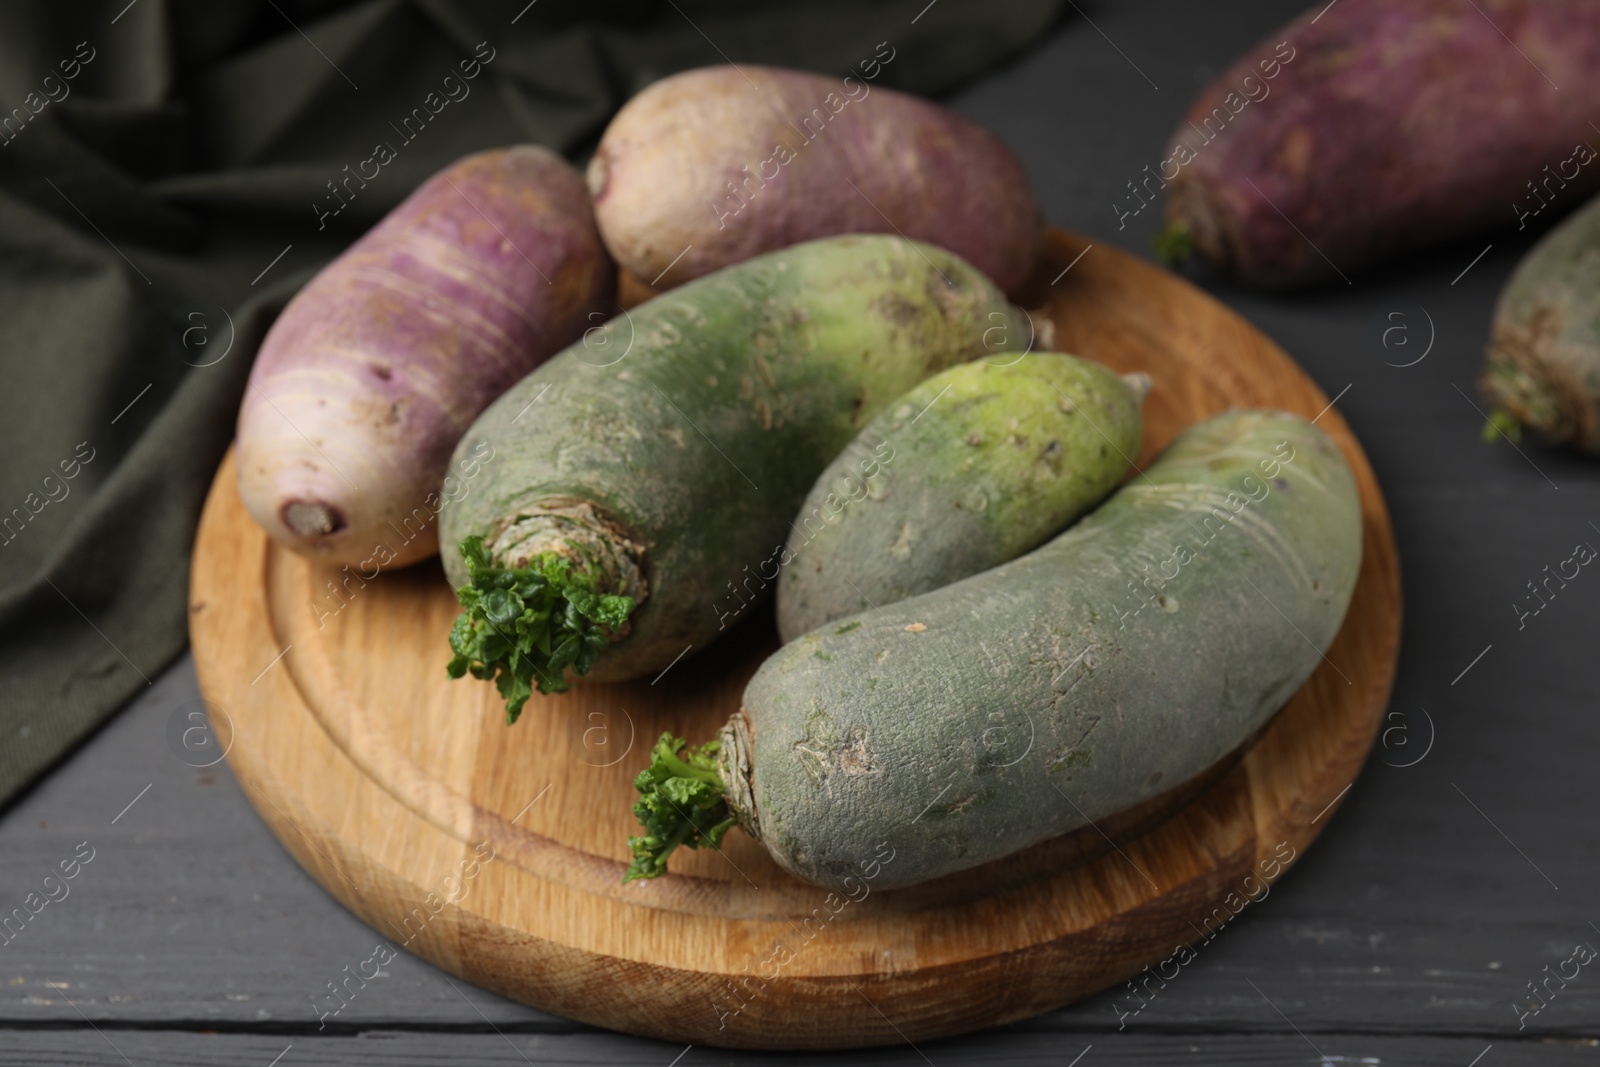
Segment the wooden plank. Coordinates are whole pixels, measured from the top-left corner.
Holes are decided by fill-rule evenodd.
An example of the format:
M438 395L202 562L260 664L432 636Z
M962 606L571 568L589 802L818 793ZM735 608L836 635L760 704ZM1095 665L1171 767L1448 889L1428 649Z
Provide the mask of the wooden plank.
M838 1054L788 1053L779 1062L770 1054L678 1046L602 1033L566 1036L378 1031L340 1038L249 1034L203 1034L167 1031L0 1031L0 1067L82 1067L125 1062L182 1067L324 1067L359 1063L408 1064L469 1063L486 1067L697 1067L779 1063L792 1067L825 1067L840 1062ZM918 1067L977 1061L1002 1067L1279 1067L1302 1064L1425 1067L1482 1067L1535 1062L1544 1067L1590 1064L1596 1055L1591 1043L1513 1042L1457 1038L1299 1034L1287 1031L1264 1035L1207 1035L1193 1036L1098 1034L1069 1040L1051 1033L999 1032L873 1051L870 1061L878 1067Z

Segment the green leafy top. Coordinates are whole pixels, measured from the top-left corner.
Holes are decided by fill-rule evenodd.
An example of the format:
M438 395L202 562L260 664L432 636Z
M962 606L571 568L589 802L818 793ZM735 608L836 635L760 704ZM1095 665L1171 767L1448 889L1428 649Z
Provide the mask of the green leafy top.
M470 580L456 592L463 610L454 623L449 639L454 654L446 667L452 679L467 673L484 680L493 679L506 702L507 724L514 723L536 687L540 693L560 693L569 688L563 674L569 665L579 675L585 675L636 606L632 597L598 593L594 577L553 552L541 553L522 567L504 568L493 565L479 535L463 540L460 547Z
M1182 222L1174 221L1163 227L1152 240L1152 248L1160 262L1169 267L1177 267L1182 265L1192 256L1194 249L1193 237L1188 227Z
M714 740L691 750L684 739L665 732L652 750L652 763L636 777L634 785L641 795L632 811L647 832L642 836L628 838L633 858L624 877L624 882L639 878L654 878L666 873L668 857L677 846L718 848L724 835L737 821L726 802L717 759L720 744Z
M1514 415L1504 409L1496 409L1490 416L1479 432L1484 443L1493 443L1502 436L1512 443L1521 439L1521 423Z

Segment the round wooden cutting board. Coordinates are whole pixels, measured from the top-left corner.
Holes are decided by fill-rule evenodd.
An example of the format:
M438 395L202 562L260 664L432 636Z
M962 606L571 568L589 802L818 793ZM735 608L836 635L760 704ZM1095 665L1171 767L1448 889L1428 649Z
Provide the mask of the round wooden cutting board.
M568 1018L672 1041L737 1047L828 1048L918 1041L1032 1016L1120 982L1218 926L1275 860L1305 849L1359 770L1382 718L1395 672L1401 620L1398 563L1384 500L1360 446L1327 398L1273 342L1192 286L1125 253L1055 230L1025 305L1049 308L1057 348L1151 376L1141 468L1183 427L1233 406L1274 406L1316 418L1353 466L1364 506L1364 561L1348 616L1323 665L1235 761L1135 811L947 880L847 900L789 878L743 833L729 833L722 851L680 852L668 877L622 885L635 775L663 730L705 740L736 709L744 683L778 642L765 616L650 679L535 698L511 729L492 685L445 676L454 597L435 561L367 581L274 547L243 511L231 455L218 473L197 534L190 605L194 656L216 730L242 787L283 844L324 887L373 927L380 953L410 951L475 984Z

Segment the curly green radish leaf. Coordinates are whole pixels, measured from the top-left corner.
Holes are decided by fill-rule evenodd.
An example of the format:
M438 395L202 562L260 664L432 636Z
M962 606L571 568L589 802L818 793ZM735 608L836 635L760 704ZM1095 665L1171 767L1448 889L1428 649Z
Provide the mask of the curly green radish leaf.
M1521 424L1515 416L1504 410L1497 409L1490 416L1481 429L1481 437L1484 442L1492 444L1501 436L1512 442L1520 440L1521 434Z
M677 846L717 848L727 831L738 822L726 803L717 761L719 742L714 740L696 748L688 748L685 740L665 732L653 748L651 764L636 777L634 785L641 795L632 811L647 833L628 839L632 857L623 882L639 878L654 878L666 873L668 857Z
M463 610L454 623L449 639L454 654L446 667L451 679L469 673L481 680L493 679L506 703L508 725L514 723L533 692L560 693L569 688L563 674L569 666L579 676L587 673L616 630L624 624L636 605L631 597L598 593L593 576L572 568L570 561L552 552L542 553L523 566L505 569L492 563L480 536L471 536L460 544L469 579L456 593Z
M1192 235L1187 225L1180 221L1174 221L1163 227L1152 240L1152 248L1158 260L1168 267L1179 267L1190 259L1194 251L1194 243Z

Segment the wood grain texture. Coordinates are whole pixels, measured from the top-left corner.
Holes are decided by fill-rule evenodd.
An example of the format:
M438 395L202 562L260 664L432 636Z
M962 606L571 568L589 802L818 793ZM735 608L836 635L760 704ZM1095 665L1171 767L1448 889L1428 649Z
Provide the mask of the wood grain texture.
M255 807L291 853L333 894L390 940L482 986L570 1018L671 1040L742 1047L822 1048L923 1040L1038 1014L1118 982L1169 952L1283 841L1302 850L1324 825L1368 751L1393 682L1400 625L1398 568L1385 503L1358 443L1319 389L1263 335L1185 282L1102 245L1061 274L1085 244L1056 231L1029 302L1047 305L1059 348L1154 377L1141 467L1183 427L1232 406L1278 406L1319 420L1350 458L1363 498L1365 559L1348 620L1322 666L1235 764L1175 813L1172 798L1104 829L1125 840L1113 851L1089 832L1048 843L979 872L905 890L874 893L831 918L810 941L796 931L826 894L788 878L746 837L731 834L722 853L690 853L667 879L621 886L633 775L648 743L664 729L704 737L732 711L745 681L776 642L769 629L749 626L649 683L581 686L565 697L535 698L515 729L506 730L493 688L444 678L445 636L456 608L435 563L362 581L272 548L239 506L230 459L208 500L193 564L191 618L197 668L206 697L229 711L229 762ZM780 943L802 947L774 978L752 977Z
M632 1042L610 1034L550 1035L370 1031L359 1038L140 1031L0 1032L0 1067L96 1067L124 1063L108 1044L107 1037L134 1065L160 1064L164 1067L269 1067L281 1053L281 1067L332 1067L354 1063L402 1067L458 1063L495 1067L666 1067L681 1052L677 1067L705 1067L710 1063L731 1066L765 1062L749 1052L734 1059L705 1050ZM879 1067L926 1067L927 1063L982 1062L1017 1067L1073 1067L1074 1057L1089 1050L1077 1067L1191 1067L1198 1062L1243 1067L1281 1067L1285 1065L1398 1064L1407 1067L1466 1067L1493 1045L1478 1067L1500 1064L1537 1064L1541 1067L1575 1067L1594 1063L1593 1045L1496 1039L1296 1034L1262 1035L1127 1035L993 1034L877 1051L871 1062ZM786 1056L785 1067L837 1067L837 1053Z

